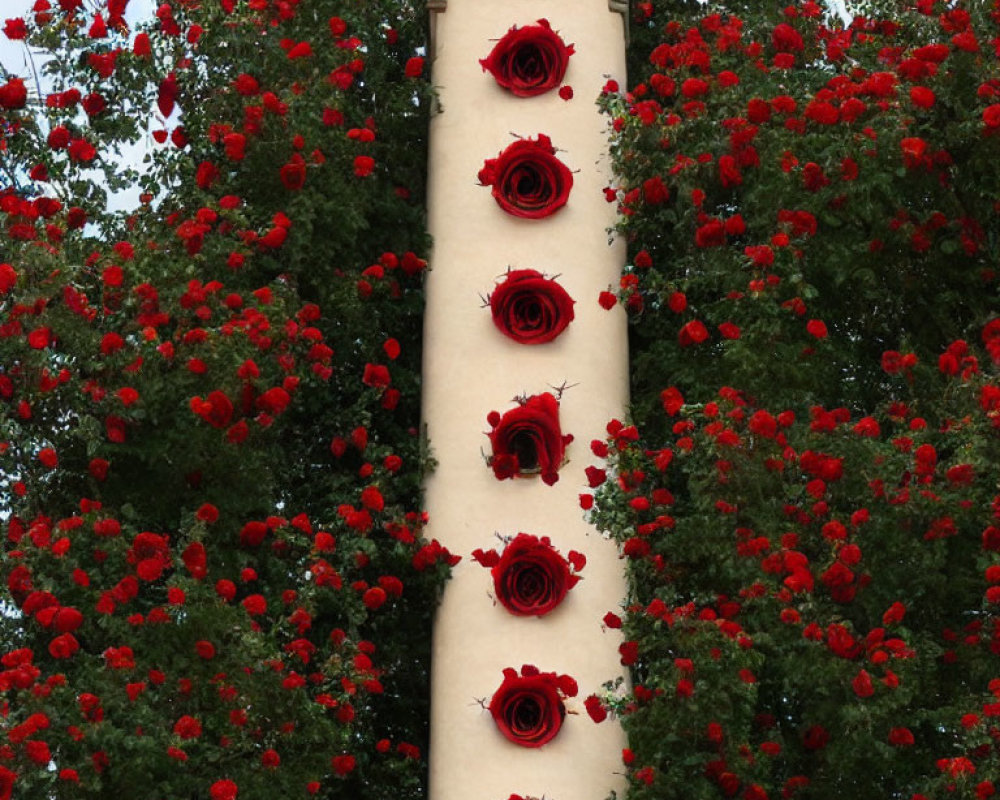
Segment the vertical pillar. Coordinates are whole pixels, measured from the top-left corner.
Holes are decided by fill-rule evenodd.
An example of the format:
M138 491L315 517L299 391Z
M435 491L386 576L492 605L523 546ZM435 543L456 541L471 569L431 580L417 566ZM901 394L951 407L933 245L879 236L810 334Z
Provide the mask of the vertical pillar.
M599 307L598 293L616 285L625 254L622 243L608 244L615 207L605 202L603 188L611 184L606 122L593 102L608 79L625 80L623 19L603 0L451 0L436 14L433 80L440 93L441 113L432 121L429 188L429 226L434 239L425 315L424 418L437 468L425 484L431 536L462 557L445 592L434 630L430 763L430 800L506 800L512 794L561 800L601 800L621 784L623 735L615 722L592 723L582 700L620 672L617 631L605 630L601 618L626 594L617 549L585 522L577 496L588 488L584 468L591 463L590 440L604 438L607 420L621 416L627 401L627 344L624 313ZM547 538L563 556L575 550L587 556L581 579L554 610L543 616L516 616L495 600L492 575L470 556L475 549L504 551L497 534L510 538L521 532ZM534 475L499 481L487 462L492 452L487 415L516 408L516 399L563 388L559 410L561 431L574 437L553 486ZM477 178L485 163L520 138L550 137L558 158L574 175L566 204L550 216L533 220L506 213ZM517 746L503 736L486 708L506 669L526 665L576 679L580 695L566 701L567 715L557 736L540 748ZM499 332L484 301L509 270L532 269L554 278L575 302L573 322L552 341L526 346ZM522 98L501 87L479 64L512 26L534 26L541 17L574 49L561 84L572 87L572 100L555 90Z

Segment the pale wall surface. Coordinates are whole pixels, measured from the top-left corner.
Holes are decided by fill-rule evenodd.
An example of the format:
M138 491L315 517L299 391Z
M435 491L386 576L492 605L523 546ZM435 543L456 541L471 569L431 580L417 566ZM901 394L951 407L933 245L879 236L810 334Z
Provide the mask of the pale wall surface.
M424 379L424 414L433 453L440 465L425 486L430 534L463 558L447 588L434 633L430 800L505 800L513 793L557 800L603 800L612 788L621 788L623 734L615 721L594 724L583 709L583 698L620 673L617 631L604 631L600 620L608 610L617 610L626 590L616 549L584 521L577 494L588 489L583 469L595 461L588 447L592 438L603 439L607 420L622 416L627 398L627 348L624 312L599 307L598 292L616 286L625 252L621 244L610 245L607 230L614 220L614 206L605 202L602 189L611 183L607 152L607 123L593 104L608 76L625 81L623 22L602 0L449 0L446 12L437 15L437 50L432 73L440 92L442 110L431 126L430 226L435 242L427 284ZM493 600L490 573L471 559L471 550L499 547L495 532L509 537L521 531L551 538L559 552L582 551L589 559L581 581L554 613L540 619L514 617ZM551 487L534 478L497 481L483 458L489 451L487 413L514 408L513 397L550 391L564 383L572 385L563 396L560 416L563 432L575 435L558 483ZM575 172L568 205L546 220L523 220L504 214L476 177L485 159L497 156L516 136L532 137L548 133L562 161ZM477 700L488 701L502 679L502 669L526 664L575 677L581 687L558 737L540 749L524 749L505 740ZM552 344L520 346L498 333L482 300L508 268L534 268L558 279L576 302L574 323ZM567 43L576 44L565 79L576 95L568 102L555 93L520 99L500 89L478 63L512 25L527 26L544 16Z

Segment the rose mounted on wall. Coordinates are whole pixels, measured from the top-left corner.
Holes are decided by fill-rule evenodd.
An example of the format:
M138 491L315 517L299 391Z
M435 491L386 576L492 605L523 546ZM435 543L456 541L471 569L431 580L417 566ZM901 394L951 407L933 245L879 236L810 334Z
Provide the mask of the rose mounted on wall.
M578 691L577 682L571 676L540 672L534 665L523 665L519 674L514 668L503 669L504 680L494 693L489 703L488 708L500 732L510 741L524 747L537 748L552 740L558 733L566 713L564 702L564 697L575 697Z
M544 616L559 606L568 592L580 579L579 573L586 564L585 555L571 550L565 558L552 546L549 538L519 532L516 537L508 541L502 553L493 550L485 551L478 549L472 553L474 559L491 570L496 598L510 613L519 616Z
M495 158L486 160L478 175L481 186L492 186L492 194L499 206L507 213L521 218L538 219L550 216L566 204L573 182L573 175L567 166L555 156L556 149L547 135L539 134L537 138L519 139L508 146Z
M565 458L565 447L574 439L571 434L562 434L559 419L559 401L550 392L519 399L519 405L503 414L493 410L486 419L493 429L488 433L493 452L488 461L497 479L502 480L509 478L539 474L546 484L551 485L558 481L558 470Z
M573 44L567 45L558 34L554 32L546 19L539 19L536 24L519 28L515 25L498 41L486 59L479 60L483 70L491 73L498 85L519 97L530 97L542 94L558 86L564 78L569 58L574 52Z
M494 324L505 335L521 344L541 344L551 341L561 334L574 318L573 306L575 302L563 288L554 280L533 269L509 270L487 298Z

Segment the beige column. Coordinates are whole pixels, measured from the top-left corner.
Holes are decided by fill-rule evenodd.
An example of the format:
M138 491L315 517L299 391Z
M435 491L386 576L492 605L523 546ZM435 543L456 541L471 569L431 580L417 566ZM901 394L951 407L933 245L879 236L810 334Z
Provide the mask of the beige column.
M611 184L606 122L594 102L608 78L625 79L623 21L603 0L450 0L436 18L433 79L440 93L441 112L432 120L428 223L435 242L427 282L423 409L436 469L425 485L430 534L462 557L446 590L434 630L430 763L430 800L505 800L513 793L556 800L603 800L612 788L621 789L623 734L614 720L596 724L585 713L582 700L621 673L618 632L602 628L603 614L617 608L625 592L622 564L614 547L585 522L577 496L588 488L583 469L594 461L588 442L604 438L606 422L623 414L627 400L627 344L624 312L599 307L599 292L617 284L625 251L620 243L608 244L615 207L606 203L602 189ZM513 616L493 601L490 573L470 558L472 550L499 547L495 533L511 537L519 532L549 537L562 554L574 549L588 556L582 580L553 613L541 618ZM550 391L565 384L560 413L563 432L574 434L558 483L548 487L539 478L498 481L484 460L489 451L487 413L512 409L514 397ZM575 178L567 205L548 219L524 220L505 214L476 177L483 164L519 137L532 137L547 133ZM557 738L539 749L527 749L506 741L478 700L488 702L505 668L525 665L574 677L581 686ZM574 321L556 341L534 347L518 344L499 333L482 301L508 268L532 268L555 277L576 301ZM512 25L529 26L544 17L574 51L564 80L575 94L568 102L554 92L523 99L502 90L478 64Z

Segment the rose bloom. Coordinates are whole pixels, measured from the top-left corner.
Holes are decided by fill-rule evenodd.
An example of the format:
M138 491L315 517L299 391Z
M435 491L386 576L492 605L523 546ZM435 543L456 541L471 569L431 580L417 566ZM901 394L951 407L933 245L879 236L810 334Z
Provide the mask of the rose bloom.
M4 800L9 800L13 790L17 776L17 774L6 767L0 765L0 797Z
M266 599L261 594L252 594L243 599L242 604L249 615L254 616L260 615L265 613L267 609Z
M423 73L424 65L424 59L418 56L409 58L405 65L404 73L407 77L414 78L419 77Z
M368 177L374 170L376 165L375 161L372 157L365 155L360 155L355 157L353 164L354 175L358 177Z
M354 756L350 755L339 755L332 758L331 764L336 775L341 776L345 776L355 769L356 762Z
M787 23L782 23L777 25L772 33L772 42L774 46L778 51L789 52L801 52L804 48L804 42L800 33Z
M820 339L828 337L828 328L822 320L812 319L808 321L806 328L807 332L814 337Z
M557 337L574 318L573 306L575 302L555 280L545 277L534 269L510 270L502 281L488 297L494 325L505 335L522 344L539 344L551 341Z
M569 58L574 52L574 46L565 44L559 35L551 30L548 20L540 19L536 24L519 28L515 25L499 40L487 58L479 60L483 70L491 73L498 85L519 97L531 97L547 92L560 84L564 77Z
M914 735L908 728L902 727L896 727L891 729L888 738L889 744L896 747L908 747L913 745L915 741Z
M238 786L234 781L226 779L217 781L210 786L210 796L212 800L236 800L238 792Z
M182 715L176 722L173 728L173 733L183 739L199 738L202 733L202 727L200 721L196 718L189 715Z
M562 698L575 696L577 692L576 682L569 676L558 676L554 673L541 673L535 666L523 665L520 676L512 667L503 670L504 680L490 699L489 710L500 732L510 741L521 746L534 748L542 746L553 739L558 733L566 713Z
M709 338L709 333L704 324L699 320L689 320L680 330L678 336L678 340L681 347L686 347L702 343Z
M567 593L581 578L574 572L585 564L585 558L579 553L571 552L568 561L553 548L548 537L539 537L520 532L506 547L499 557L495 553L485 554L490 562L495 594L500 603L511 613L517 616L542 616L554 610L563 600Z
M3 84L0 84L0 108L5 109L17 109L22 108L26 105L27 99L27 88L23 80L15 77Z
M497 412L492 412L487 419L494 429L488 434L494 452L489 462L498 480L539 472L545 484L552 485L558 480L558 469L564 460L565 446L573 440L572 434L562 435L558 417L559 403L551 393L547 392L524 399L519 406L501 415Z
M521 139L512 143L494 159L487 159L477 176L482 186L491 185L494 199L505 212L514 216L530 219L539 219L549 216L566 204L573 182L572 172L555 156L555 149L549 137L540 133L537 139Z

